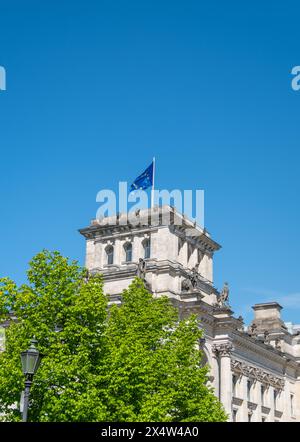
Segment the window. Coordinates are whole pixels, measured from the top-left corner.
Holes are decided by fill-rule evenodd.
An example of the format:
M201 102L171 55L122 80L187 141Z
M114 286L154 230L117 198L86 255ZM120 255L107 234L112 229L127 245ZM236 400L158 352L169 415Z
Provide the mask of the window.
M263 385L261 385L261 405L264 405L265 393L265 386Z
M143 244L144 250L144 259L146 259L150 258L151 251L150 240L151 239L146 239Z
M233 396L236 397L236 391L237 377L238 376L234 375L232 377L232 388Z
M106 247L107 263L109 265L113 264L114 258L114 250L113 246L110 245Z
M127 243L124 245L125 257L125 261L127 262L131 262L132 260L132 245L131 243Z
M277 409L277 405L278 391L274 389L273 391L274 405L274 409Z
M235 422L237 421L237 409L233 409L232 416L232 421Z
M250 401L251 401L251 386L252 384L250 380L247 380L247 400Z
M291 393L290 398L291 414L291 416L294 416L294 395L292 394Z

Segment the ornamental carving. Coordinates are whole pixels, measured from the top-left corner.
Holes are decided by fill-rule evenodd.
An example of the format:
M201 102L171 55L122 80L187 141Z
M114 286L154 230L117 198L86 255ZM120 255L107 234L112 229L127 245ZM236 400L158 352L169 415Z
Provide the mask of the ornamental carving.
M217 299L217 302L218 306L223 307L228 305L229 295L229 287L227 282L225 282L222 290L219 295Z
M243 375L252 379L255 381L258 381L268 385L270 385L279 390L281 390L284 388L285 382L284 380L269 373L268 373L261 369L256 367L250 366L240 361L232 360L231 363L231 367L232 371L239 375Z
M199 284L200 280L200 276L198 273L198 265L200 264L196 264L196 266L192 269L190 271L186 278L182 281L181 288L182 292L190 292L198 289Z
M234 350L233 345L229 342L224 342L226 343L215 344L213 345L212 350L214 353L222 357L226 356L230 356L232 351Z

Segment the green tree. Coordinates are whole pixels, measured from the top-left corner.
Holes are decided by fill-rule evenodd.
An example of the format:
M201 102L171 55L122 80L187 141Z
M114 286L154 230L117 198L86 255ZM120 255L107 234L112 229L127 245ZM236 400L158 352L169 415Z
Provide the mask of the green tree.
M20 361L20 352L28 348L31 339L34 335L38 341L38 347L44 356L31 390L30 421L225 421L227 415L207 384L208 367L201 365L202 354L195 346L202 335L195 315L179 322L177 312L166 297L154 298L145 288L142 281L136 278L127 290L123 291L123 304L119 307L115 305L108 308L108 297L104 294L101 276L87 277L87 271L56 252L43 251L32 259L28 273L28 284L17 287L15 283L7 278L0 279L0 317L2 321L10 320L6 333L6 350L0 354L0 411L3 420L20 421L18 406L24 382Z

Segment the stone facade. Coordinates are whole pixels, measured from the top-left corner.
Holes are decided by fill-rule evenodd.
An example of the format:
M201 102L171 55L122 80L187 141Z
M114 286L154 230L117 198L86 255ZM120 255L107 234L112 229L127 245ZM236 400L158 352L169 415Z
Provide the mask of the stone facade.
M104 290L110 294L111 302L121 303L121 294L137 274L142 277L154 296L167 295L178 308L181 318L195 312L205 333L204 338L200 343L210 367L210 382L224 406L232 421L270 422L275 421L300 421L300 333L291 324L287 327L280 318L281 307L277 302L258 304L253 307L255 316L249 327L245 327L241 317L235 317L228 303L229 290L226 284L220 293L213 285L213 254L221 248L204 229L200 228L169 206L140 211L138 224L127 223L124 214L111 218L106 218L101 222L93 221L89 227L79 230L86 240L86 266L90 273L101 272L104 278Z

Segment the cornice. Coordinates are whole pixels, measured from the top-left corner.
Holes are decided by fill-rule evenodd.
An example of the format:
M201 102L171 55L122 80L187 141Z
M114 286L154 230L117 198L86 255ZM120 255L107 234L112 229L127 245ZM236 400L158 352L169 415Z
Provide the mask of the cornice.
M167 206L162 207L155 207L151 209L140 210L138 215L140 221L138 225L130 224L127 219L127 213L119 214L111 217L105 218L100 223L96 220L92 220L91 225L87 227L79 229L79 232L87 239L95 238L97 234L100 237L109 235L114 236L126 232L131 231L136 233L141 230L150 230L169 227L171 231L179 236L184 236L185 240L206 251L212 253L222 247L211 238L206 229L201 228L185 216L176 211L175 207ZM155 225L151 218L154 213ZM165 216L168 216L168 223L165 222Z
M278 363L282 366L285 362L283 356L280 352L270 345L267 345L261 342L256 340L252 337L245 333L246 332L236 330L232 330L231 336L235 344L242 348L249 350L258 355L260 355L270 360L270 359L277 363Z
M115 280L123 278L128 278L136 276L137 262L133 262L125 265L119 265L115 264L102 268L96 267L91 269L91 273L102 273L104 281ZM173 261L167 260L163 260L159 261L156 259L148 259L147 262L146 274L154 273L157 274L169 273L173 273L184 278L190 276L190 271L186 269L179 263ZM218 294L217 289L213 286L211 282L206 279L199 274L198 277L198 283L197 290L200 290L209 295L212 294Z

